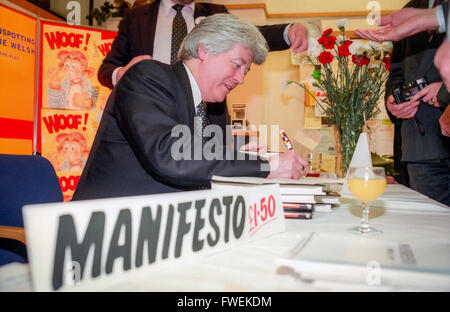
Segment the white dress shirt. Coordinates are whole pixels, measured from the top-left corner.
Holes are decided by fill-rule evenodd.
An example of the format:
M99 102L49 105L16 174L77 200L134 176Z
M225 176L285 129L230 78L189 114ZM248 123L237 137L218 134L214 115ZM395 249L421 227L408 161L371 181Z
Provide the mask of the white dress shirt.
M196 81L188 67L183 63L184 66L187 72L190 84L193 97L194 107L196 115L197 113L197 107L202 101L202 96L200 90Z
M436 17L439 25L438 32L438 33L442 33L446 32L446 24L445 17L443 11L442 5L438 5L440 6L436 6ZM429 0L429 4L428 7L431 8L433 7L434 1L435 0Z
M157 60L170 65L172 29L173 20L177 12L172 8L175 4L170 0L162 0L160 3L159 8L154 40L153 59ZM188 34L195 26L194 19L194 1L189 5L185 5L182 10L182 14L186 22Z

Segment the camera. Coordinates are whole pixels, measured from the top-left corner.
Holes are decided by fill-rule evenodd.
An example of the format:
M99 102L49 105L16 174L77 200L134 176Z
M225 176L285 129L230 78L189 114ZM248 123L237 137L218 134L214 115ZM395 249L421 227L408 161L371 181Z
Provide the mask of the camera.
M393 90L393 94L396 104L399 104L408 101L417 93L429 84L425 77L422 77L414 81L409 82L408 84L404 84L400 87L397 88Z

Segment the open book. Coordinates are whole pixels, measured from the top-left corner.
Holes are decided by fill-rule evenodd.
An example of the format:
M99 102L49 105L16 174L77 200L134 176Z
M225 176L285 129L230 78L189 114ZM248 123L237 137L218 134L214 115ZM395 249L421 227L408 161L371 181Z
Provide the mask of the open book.
M413 274L438 276L445 288L445 282L450 286L450 243L434 243L425 241L415 242L398 242L352 235L335 235L324 233L312 233L301 239L289 252L285 257L275 259L278 264L290 267L299 273L315 277L341 279L356 282L367 283L370 277L377 272L382 272L381 278L385 278L384 282L393 281L393 279L407 280L406 276Z

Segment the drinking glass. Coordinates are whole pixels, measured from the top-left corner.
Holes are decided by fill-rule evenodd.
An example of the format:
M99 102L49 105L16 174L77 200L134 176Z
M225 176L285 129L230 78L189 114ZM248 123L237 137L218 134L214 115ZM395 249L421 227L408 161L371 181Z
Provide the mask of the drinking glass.
M353 167L349 169L347 180L350 192L362 202L363 206L363 210L361 222L359 226L349 229L352 232L367 234L379 234L383 232L374 228L369 223L369 203L379 197L384 192L386 185L385 171L383 167Z

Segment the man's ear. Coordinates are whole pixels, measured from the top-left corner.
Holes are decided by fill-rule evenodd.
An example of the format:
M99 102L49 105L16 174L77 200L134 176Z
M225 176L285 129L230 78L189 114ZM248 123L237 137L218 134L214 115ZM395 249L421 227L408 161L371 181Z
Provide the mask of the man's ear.
M198 48L198 59L202 61L204 61L208 54L208 52L204 47L203 45L199 45Z

